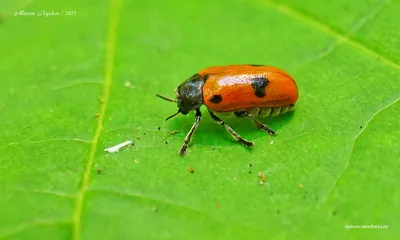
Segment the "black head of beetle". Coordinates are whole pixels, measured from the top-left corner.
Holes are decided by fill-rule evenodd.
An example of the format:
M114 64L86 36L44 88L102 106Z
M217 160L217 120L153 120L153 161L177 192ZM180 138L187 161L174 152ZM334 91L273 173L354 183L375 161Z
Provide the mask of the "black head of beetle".
M185 81L178 86L175 92L177 101L178 111L185 115L191 111L199 108L203 103L202 93L202 89L204 84L204 77L198 74L195 74Z
M167 120L175 116L180 113L187 115L190 111L199 109L203 103L202 90L205 81L209 75L202 76L199 74L195 74L189 78L185 81L179 85L175 91L176 96L176 100L170 99L157 94L158 97L162 98L167 101L176 102L178 107L178 112L172 115L165 120Z

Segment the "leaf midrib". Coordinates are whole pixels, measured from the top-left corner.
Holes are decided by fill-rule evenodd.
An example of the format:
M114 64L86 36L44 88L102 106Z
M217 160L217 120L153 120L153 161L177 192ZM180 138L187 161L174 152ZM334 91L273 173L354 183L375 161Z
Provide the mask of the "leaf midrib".
M97 148L99 138L103 129L104 117L108 106L114 66L117 31L120 8L123 0L109 0L109 13L107 30L106 59L104 83L102 98L103 102L100 107L100 116L98 117L96 130L92 142L88 161L84 173L80 188L76 197L75 206L73 214L72 233L72 237L74 240L78 240L80 237L82 208L86 190L89 183L93 163Z

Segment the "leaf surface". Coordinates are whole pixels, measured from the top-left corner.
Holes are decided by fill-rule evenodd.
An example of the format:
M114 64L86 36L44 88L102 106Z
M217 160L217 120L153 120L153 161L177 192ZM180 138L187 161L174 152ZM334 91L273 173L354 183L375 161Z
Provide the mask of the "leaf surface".
M279 239L393 239L400 234L398 229L400 209L399 177L400 141L399 123L400 103L399 1L294 1L243 0L165 1L77 1L59 2L42 0L38 1L16 1L0 4L0 120L0 210L0 239L257 239L264 237ZM287 70L297 81L300 96L295 113L262 120L279 133L274 138L254 128L247 119L223 119L245 138L255 142L255 148L250 151L234 142L221 126L214 123L202 107L204 116L185 157L178 156L178 151L194 120L194 114L182 115L165 122L164 118L176 111L176 105L155 98L156 92L173 98L176 86L201 69L209 66L245 63L272 65ZM136 144L113 154L105 153L102 149L131 139ZM345 229L349 225L388 225L389 229ZM60 12L58 16L37 16L42 10ZM266 182L260 185L259 171L266 176ZM21 11L36 13L32 16L24 15Z

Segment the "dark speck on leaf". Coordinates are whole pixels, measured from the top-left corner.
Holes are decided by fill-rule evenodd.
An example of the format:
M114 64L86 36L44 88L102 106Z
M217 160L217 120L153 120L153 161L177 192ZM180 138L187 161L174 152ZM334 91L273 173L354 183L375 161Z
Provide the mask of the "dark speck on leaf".
M167 140L166 142L165 140L165 144L168 144Z
M251 174L251 171L249 171L249 174Z
M250 167L252 167L252 164L249 164Z
M97 174L101 175L100 174L102 173L101 169L97 169Z
M334 216L338 213L335 211L333 211L332 214Z
M360 130L361 129L364 127L360 126Z
M162 129L160 128L162 127L158 127L158 130Z

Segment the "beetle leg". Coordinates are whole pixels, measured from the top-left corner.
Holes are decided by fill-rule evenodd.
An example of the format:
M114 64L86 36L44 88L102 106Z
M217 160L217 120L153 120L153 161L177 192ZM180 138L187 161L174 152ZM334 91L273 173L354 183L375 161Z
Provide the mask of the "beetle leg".
M184 143L181 148L179 152L180 155L184 156L188 147L189 142L190 142L192 137L200 122L202 116L200 110L198 109L196 109L195 123L192 126L190 130L184 140Z
M256 128L260 129L271 135L276 136L276 132L270 128L269 127L258 120L253 116L250 113L246 112L240 112L240 116L244 116L251 119Z
M213 113L209 110L208 110L213 120L215 121L224 127L229 134L238 142L250 148L253 148L254 144L251 142L243 138L229 126L223 121L219 118Z

